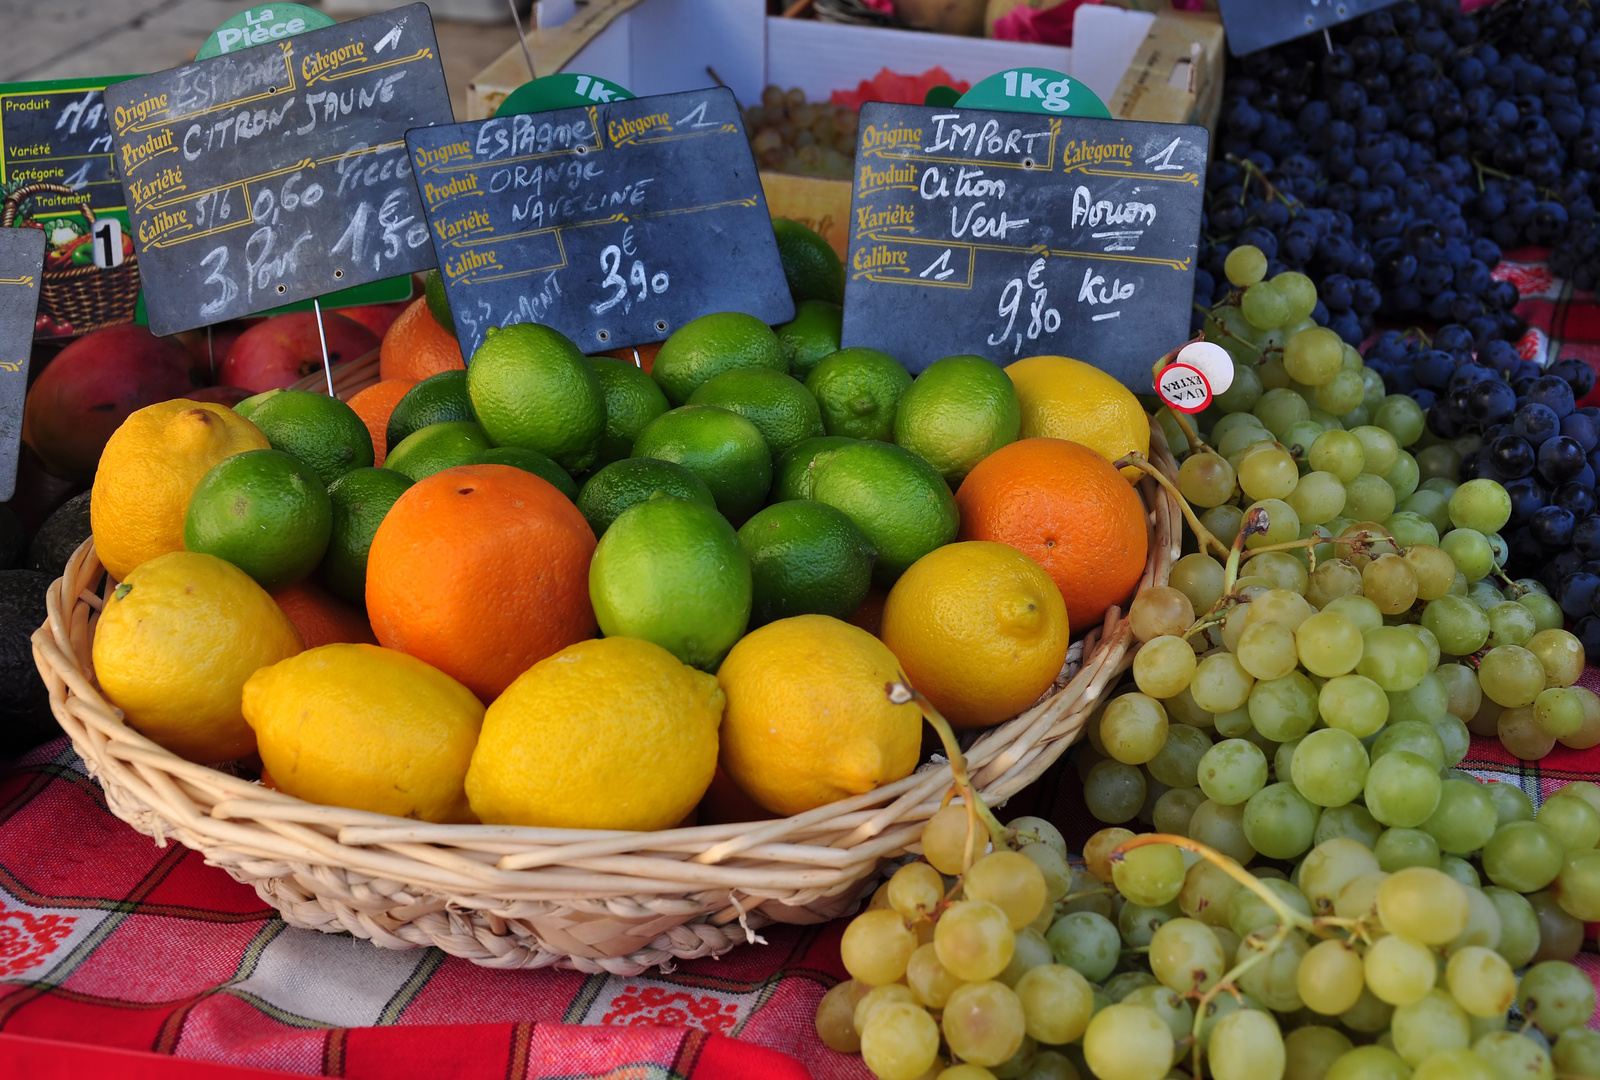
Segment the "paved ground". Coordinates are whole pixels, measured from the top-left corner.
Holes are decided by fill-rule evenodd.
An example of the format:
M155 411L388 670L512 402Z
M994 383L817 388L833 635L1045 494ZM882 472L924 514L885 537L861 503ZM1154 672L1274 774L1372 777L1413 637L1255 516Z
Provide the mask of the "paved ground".
M249 0L0 0L0 82L147 72L173 67L192 59L199 46L220 23L250 5ZM517 41L509 19L494 26L435 19L445 73L457 117L465 119L466 87L471 78ZM381 10L405 1L375 1L372 10ZM335 14L341 20L355 15L343 9Z

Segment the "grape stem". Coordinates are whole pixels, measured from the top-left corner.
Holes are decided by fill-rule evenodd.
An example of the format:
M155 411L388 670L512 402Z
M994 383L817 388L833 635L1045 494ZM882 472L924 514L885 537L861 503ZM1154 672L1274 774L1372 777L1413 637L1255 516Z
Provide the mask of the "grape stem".
M1258 547L1250 550L1243 557L1247 559L1268 552L1293 550L1301 548L1312 549L1323 543L1348 545L1357 548L1382 542L1389 542L1398 550L1405 550L1398 540L1390 536L1365 530L1349 536L1331 537L1313 537Z
M886 684L886 694L892 704L915 703L939 736L950 765L954 786L963 799L967 811L968 823L966 845L963 857L963 873L970 868L977 855L976 842L980 820L987 829L996 851L1008 847L1006 830L983 801L971 784L964 754L948 721L924 695L903 680Z
M1153 833L1133 837L1120 844L1110 853L1109 860L1113 865L1123 860L1129 851L1154 844L1165 844L1192 852L1219 868L1235 881L1261 899L1278 918L1278 930L1266 946L1235 965L1207 991L1200 995L1196 1006L1192 1034L1194 1041L1194 1077L1201 1078L1200 1036L1207 1009L1218 993L1225 990L1238 996L1237 979L1286 942L1290 933L1298 929L1325 938L1330 937L1327 925L1351 925L1354 933L1365 936L1360 920L1326 920L1314 918L1296 911L1235 861L1210 847L1188 838L1170 834ZM1246 939L1261 940L1260 933L1253 931Z
M1209 544L1225 556L1229 549L1199 521L1192 508L1173 482L1141 455L1137 453L1130 453L1112 463L1116 468L1133 467L1152 477L1175 498L1185 519L1202 546Z

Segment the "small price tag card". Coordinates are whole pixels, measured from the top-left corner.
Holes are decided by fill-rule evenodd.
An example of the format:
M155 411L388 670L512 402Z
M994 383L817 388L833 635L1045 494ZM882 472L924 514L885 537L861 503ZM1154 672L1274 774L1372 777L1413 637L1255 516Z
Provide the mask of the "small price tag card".
M131 242L127 238L125 201L113 159L104 88L129 76L0 84L0 196L10 208L6 224L39 229L47 237L44 275L34 333L40 339L67 337L134 320L140 281Z
M8 500L14 495L31 346L47 240L41 229L0 229L0 502Z
M1149 392L1153 361L1188 338L1208 142L1204 127L1027 113L870 103L861 109L846 272L843 343L886 351L916 373L940 357L961 353L982 355L1002 365L1031 354L1063 354L1094 364L1139 392Z
M408 129L452 122L453 117L428 7L420 3L223 54L193 64L116 84L105 91L113 145L145 285L150 328L160 336L431 268L436 260L403 140Z
M464 356L470 359L490 328L535 321L562 331L587 353L663 340L682 324L716 311L744 311L772 324L789 320L794 313L758 175L731 91L715 88L533 113L410 131L406 141Z

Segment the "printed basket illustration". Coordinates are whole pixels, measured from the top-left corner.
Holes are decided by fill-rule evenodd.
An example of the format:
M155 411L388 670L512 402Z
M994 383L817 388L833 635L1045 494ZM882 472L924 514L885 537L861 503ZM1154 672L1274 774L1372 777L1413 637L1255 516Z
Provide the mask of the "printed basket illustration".
M140 287L136 255L130 251L116 267L102 268L93 264L52 269L47 258L41 281L39 312L68 327L76 334L133 321ZM24 185L5 198L0 214L0 227L14 226L27 200L40 193L73 195L78 193L64 185L43 182ZM86 223L92 225L97 218L88 203L79 204Z
M32 636L33 651L56 717L102 788L113 813L162 845L174 838L254 889L294 926L352 934L393 949L432 945L485 966L510 968L561 965L592 973L632 974L677 959L722 954L770 922L817 923L849 913L887 862L918 849L921 830L952 786L948 765L936 759L898 782L790 818L638 832L431 824L305 802L236 775L183 760L132 730L95 687L90 646L102 600L115 585L101 569L91 538L76 552L48 593L48 621ZM1066 670L1045 698L1013 719L979 735L966 752L973 783L991 805L999 805L1034 781L1078 738L1089 715L1130 664L1137 647L1124 614L1114 606L1071 652ZM1148 476L1138 486L1148 512L1149 556L1139 589L1165 584L1179 552L1181 531L1178 504ZM1159 428L1152 425L1151 461L1171 478L1177 467Z

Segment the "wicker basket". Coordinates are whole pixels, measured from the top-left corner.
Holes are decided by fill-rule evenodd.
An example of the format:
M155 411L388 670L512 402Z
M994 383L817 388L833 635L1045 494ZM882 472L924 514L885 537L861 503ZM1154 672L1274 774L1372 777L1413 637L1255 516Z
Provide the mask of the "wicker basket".
M173 837L249 884L292 925L355 935L395 949L432 945L485 966L518 968L559 964L592 973L636 974L656 964L723 953L769 922L815 923L848 913L885 863L917 848L921 829L951 788L950 769L938 760L880 789L785 819L638 832L428 824L348 809L310 804L237 776L182 760L126 726L95 687L90 660L94 624L109 582L89 540L76 552L48 594L48 620L33 636L33 651L55 714L118 817L162 844ZM1102 695L1131 664L1133 640L1125 617L1116 608L1073 649L1079 662L1038 705L978 737L966 752L974 784L992 805L1000 804L1038 777L1074 741ZM1179 552L1180 518L1175 501L1147 477L1139 488L1148 509L1151 543L1141 589L1164 582ZM1170 476L1177 470L1159 429L1153 429L1152 460Z

